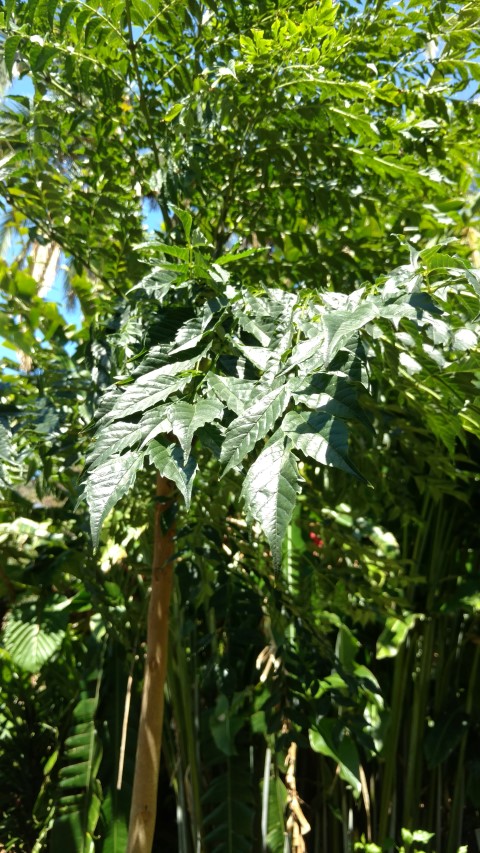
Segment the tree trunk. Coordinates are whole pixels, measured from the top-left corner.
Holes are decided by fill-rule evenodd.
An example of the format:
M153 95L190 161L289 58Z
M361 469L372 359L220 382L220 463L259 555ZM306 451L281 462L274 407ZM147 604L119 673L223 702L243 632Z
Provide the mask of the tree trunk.
M164 708L164 688L167 665L169 609L173 577L173 560L175 527L173 523L166 532L162 527L162 516L171 505L173 489L171 482L158 475L156 489L157 501L155 512L151 595L149 603L147 627L147 649L141 711L139 726L130 818L127 853L151 853L154 836Z

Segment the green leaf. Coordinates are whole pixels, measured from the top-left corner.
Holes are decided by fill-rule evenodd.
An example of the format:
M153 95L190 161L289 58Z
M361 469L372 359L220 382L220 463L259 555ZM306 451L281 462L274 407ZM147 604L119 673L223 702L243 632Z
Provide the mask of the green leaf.
M190 380L190 376L174 376L168 375L165 369L161 367L142 376L124 390L118 392L114 398L113 405L103 416L102 421L113 420L144 411L165 400L174 393L183 390Z
M257 386L257 382L253 380L247 380L234 377L224 377L211 373L207 373L207 381L209 386L220 400L233 412L240 416L254 397Z
M197 472L197 464L191 455L185 463L181 449L178 445L168 444L155 440L150 443L148 450L150 458L152 462L162 476L174 482L184 498L187 510L190 505L194 480Z
M274 566L279 567L281 563L283 540L295 506L296 496L300 490L298 471L296 461L289 448L284 446L284 440L275 440L265 447L249 470L243 485L242 494L248 514L260 523L270 545Z
M95 436L94 446L86 461L89 468L97 467L105 462L113 456L121 454L125 449L130 448L142 442L146 443L160 432L168 432L171 427L170 422L167 416L169 406L163 405L149 411L145 412L137 424L125 421L108 422L99 428Z
M224 474L239 464L258 442L270 432L288 404L291 394L290 389L284 384L272 390L251 406L241 415L235 419L226 431L222 449L221 461L226 464Z
M21 35L12 35L5 40L3 53L4 55L5 66L10 77L12 80L12 70L15 62L17 50L21 40Z
M368 417L357 401L359 386L345 378L326 374L316 374L312 376L291 380L292 395L295 401L304 405L311 409L315 409L328 415L353 420L360 420L369 430L373 428Z
M185 209L175 205L172 205L172 209L182 224L184 231L187 244L190 242L190 238L193 219L192 215Z
M402 841L406 844L410 845L416 843L426 844L434 837L435 833L430 832L423 830L419 830L411 831L405 828L401 828L401 833Z
M419 614L411 613L405 615L402 619L398 618L390 617L386 620L385 627L377 641L376 652L376 659L395 657L406 638L409 632L414 626L417 620L421 618Z
M171 404L168 408L168 417L172 431L179 441L184 453L185 462L189 457L193 438L197 430L206 424L222 418L224 410L223 405L214 399L198 399L194 405L183 401L178 401Z
M18 667L32 673L38 672L45 663L50 660L61 647L65 637L68 620L67 614L61 610L48 610L37 601L30 600L21 602L14 607L7 615L4 626L3 642L13 661Z
M89 507L92 538L94 547L98 546L100 532L103 522L110 511L122 497L133 487L137 472L143 467L144 453L136 451L129 451L123 455L112 457L105 463L88 472L85 488L85 496Z
M366 482L364 478L348 458L348 432L344 422L321 411L310 412L288 412L283 421L281 427L282 431L290 438L295 449L299 450L305 455L324 465L336 467L349 473Z
M346 729L341 729L338 720L323 718L317 723L315 727L309 730L309 738L311 747L314 751L331 758L336 762L339 774L344 781L353 788L354 796L358 798L361 793L361 787L358 750L351 736Z
M171 107L163 117L165 122L170 122L174 120L180 113L184 108L186 104L176 103Z

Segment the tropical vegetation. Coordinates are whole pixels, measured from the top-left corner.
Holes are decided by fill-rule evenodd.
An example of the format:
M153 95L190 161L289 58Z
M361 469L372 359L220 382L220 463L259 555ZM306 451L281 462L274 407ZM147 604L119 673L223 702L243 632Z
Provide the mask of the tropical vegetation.
M3 371L0 388L0 579L1 613L0 848L6 851L237 853L332 853L427 850L445 853L476 851L480 824L480 581L479 577L480 437L479 31L477 3L303 0L166 0L106 0L99 6L79 0L4 0L1 9L0 175L1 191L0 331ZM52 297L52 283L63 280L64 300ZM8 86L28 79L33 95Z

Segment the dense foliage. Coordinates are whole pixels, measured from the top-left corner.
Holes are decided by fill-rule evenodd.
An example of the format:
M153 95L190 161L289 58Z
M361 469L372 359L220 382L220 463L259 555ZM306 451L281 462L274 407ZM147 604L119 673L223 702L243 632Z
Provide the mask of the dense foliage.
M0 840L7 851L125 851L140 692L157 472L176 486L176 547L162 777L154 849L221 853L348 850L427 849L451 853L474 841L480 815L479 532L480 415L478 186L480 44L476 3L296 2L109 0L99 7L79 0L6 0L0 10L5 74L32 80L34 96L6 94L0 106L0 172L4 240L13 246L0 268L0 333L8 348L0 390L0 512L2 628L2 731L0 739ZM55 267L80 318L76 324L47 291Z

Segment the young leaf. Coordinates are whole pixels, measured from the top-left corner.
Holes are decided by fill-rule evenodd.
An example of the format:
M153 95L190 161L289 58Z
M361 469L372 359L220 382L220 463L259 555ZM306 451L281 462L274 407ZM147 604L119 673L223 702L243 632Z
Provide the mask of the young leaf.
M242 494L248 514L260 523L270 545L274 564L277 568L281 563L282 543L295 506L296 496L300 490L298 472L296 461L289 448L285 446L283 440L276 440L267 445L250 468L243 485Z

